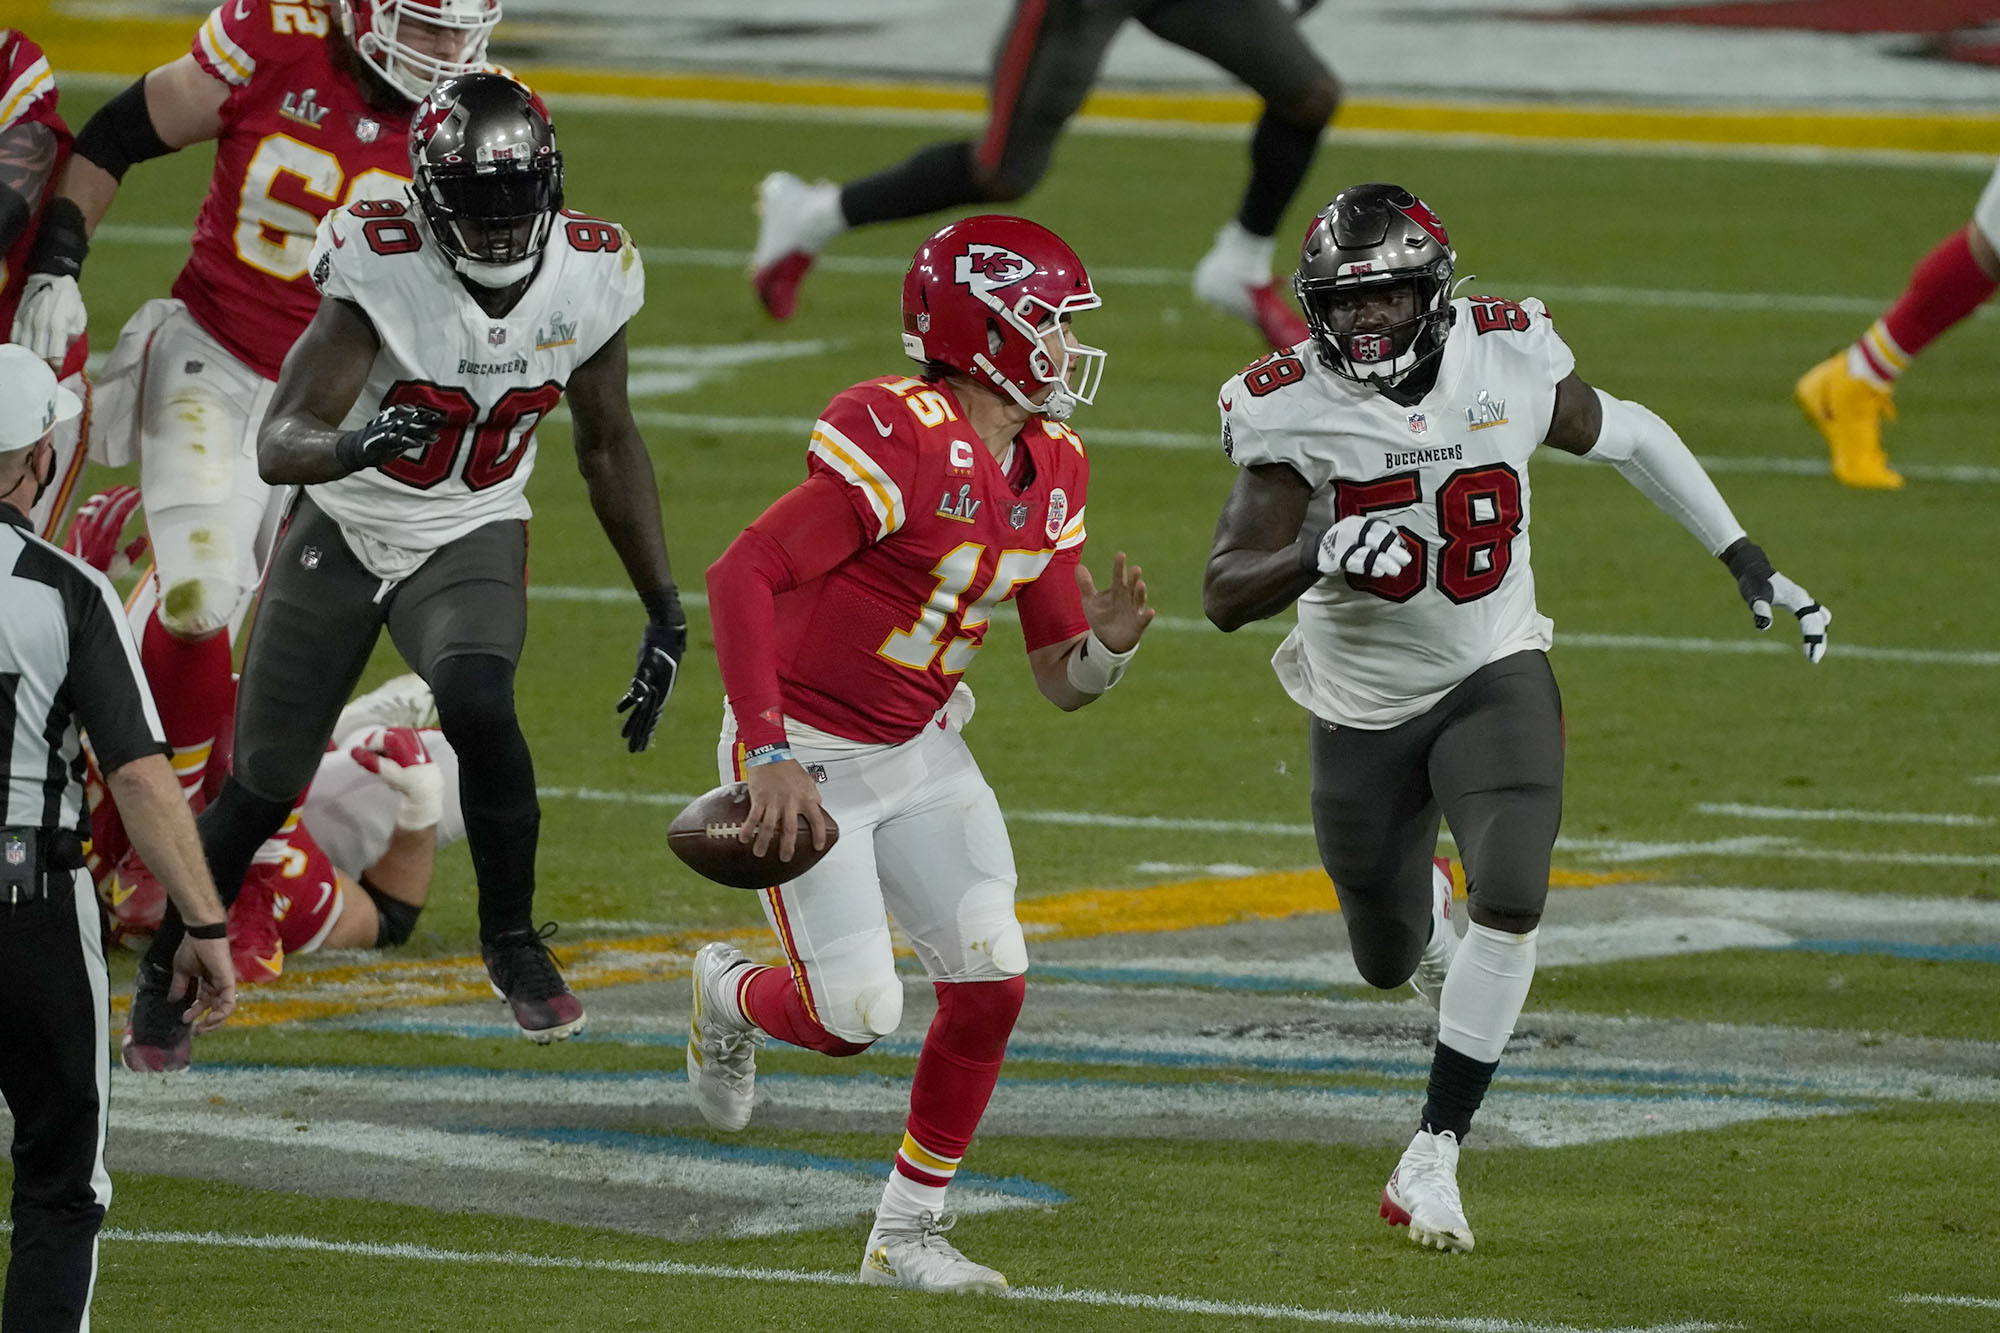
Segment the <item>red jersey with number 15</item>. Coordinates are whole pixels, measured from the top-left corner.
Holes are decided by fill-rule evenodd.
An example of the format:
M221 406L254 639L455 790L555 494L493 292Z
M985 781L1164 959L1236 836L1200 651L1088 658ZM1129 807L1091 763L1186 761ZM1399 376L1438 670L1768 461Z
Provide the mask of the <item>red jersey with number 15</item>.
M1086 631L1073 575L1084 541L1088 462L1079 438L1061 423L1031 418L1016 436L1010 466L1004 467L966 421L966 411L946 385L891 375L857 385L834 398L816 423L809 447L809 471L840 482L871 543L818 579L778 593L775 602L780 688L785 715L821 730L866 743L901 743L929 724L982 647L995 606L1017 598L1029 651Z
M317 310L319 296L307 272L318 223L327 212L351 200L396 197L410 178L407 141L411 104L370 105L346 63L327 6L277 0L224 0L200 26L190 50L204 71L228 86L211 185L197 218L191 257L171 289L201 327L246 365L275 381L285 355Z

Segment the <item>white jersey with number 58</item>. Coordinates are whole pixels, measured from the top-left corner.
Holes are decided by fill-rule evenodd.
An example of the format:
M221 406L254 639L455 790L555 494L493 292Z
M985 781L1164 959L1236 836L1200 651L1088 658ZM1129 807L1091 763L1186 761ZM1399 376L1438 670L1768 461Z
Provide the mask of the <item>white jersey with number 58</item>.
M1401 574L1383 579L1343 575L1323 579L1299 599L1297 624L1272 659L1281 682L1294 700L1329 722L1367 729L1385 729L1421 714L1479 667L1521 650L1550 646L1552 623L1537 611L1530 563L1528 458L1550 429L1556 387L1575 363L1539 300L1458 299L1435 385L1421 401L1407 407L1327 370L1308 344L1256 362L1220 390L1224 450L1239 467L1283 463L1304 478L1334 518L1373 513L1397 525L1415 557Z
M312 275L324 298L347 300L362 309L380 339L380 351L342 428L358 427L387 405L410 402L440 410L446 426L430 448L307 490L317 506L337 521L363 564L383 578L404 578L430 553L490 522L530 516L525 489L535 461L534 427L557 405L571 374L619 331L643 303L644 275L638 249L619 225L567 211L558 217L533 279L510 312L491 317L474 301L406 194L402 199L366 201L330 212L320 225L312 260Z

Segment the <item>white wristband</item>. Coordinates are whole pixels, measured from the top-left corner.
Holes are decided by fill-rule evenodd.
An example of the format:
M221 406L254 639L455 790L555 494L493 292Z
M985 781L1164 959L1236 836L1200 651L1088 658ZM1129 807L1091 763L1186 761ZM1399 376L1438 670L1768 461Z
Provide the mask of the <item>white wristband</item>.
M1106 646L1092 629L1067 657L1067 678L1070 684L1081 693L1094 696L1103 694L1119 681L1137 650L1137 646L1125 653L1115 653Z
M401 798L395 821L398 830L409 831L431 828L440 823L443 815L444 783L442 774L435 764L426 764L403 770L397 789Z

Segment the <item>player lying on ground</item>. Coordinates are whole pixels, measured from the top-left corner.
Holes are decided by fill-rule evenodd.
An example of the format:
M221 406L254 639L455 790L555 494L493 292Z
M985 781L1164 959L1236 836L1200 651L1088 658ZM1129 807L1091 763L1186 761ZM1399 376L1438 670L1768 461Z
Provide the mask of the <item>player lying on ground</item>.
M1341 192L1320 214L1304 242L1296 286L1314 333L1310 347L1258 361L1221 387L1222 446L1240 471L1219 519L1202 589L1206 614L1226 632L1298 605L1298 622L1271 660L1289 695L1310 713L1311 808L1322 861L1335 886L1357 969L1374 987L1413 983L1439 1011L1439 1032L1419 1129L1385 1187L1380 1212L1420 1243L1460 1252L1474 1246L1455 1177L1459 1152L1528 993L1561 808L1565 733L1560 698L1546 657L1552 623L1537 611L1529 552L1528 459L1539 444L1607 462L1725 563L1761 631L1777 606L1798 617L1809 662L1824 654L1829 613L1766 559L1672 427L1644 407L1590 387L1539 301L1451 297L1455 256L1439 218L1408 190L1370 183ZM1448 819L1466 872L1470 926L1457 942L1448 917L1452 883L1433 863L1441 817Z
M840 838L814 868L761 896L790 966L758 967L725 943L705 945L696 958L688 1054L690 1090L704 1117L720 1129L743 1129L752 1114L755 1045L767 1035L834 1056L852 1056L898 1028L904 1003L886 916L895 916L934 984L939 1004L917 1063L905 1133L863 1254L862 1280L936 1291L1003 1291L1006 1281L944 1240L946 1193L991 1095L1023 997L1027 954L1014 909L1016 870L1000 807L960 735L973 703L961 679L980 649L997 605L1016 603L1036 685L1066 712L1094 702L1119 679L1153 615L1139 571L1119 554L1101 591L1081 564L1089 464L1065 418L1092 395L1104 353L1075 341L1069 317L1101 304L1079 259L1053 232L1020 218L983 216L944 227L921 246L903 284L904 348L922 370L868 381L839 393L814 427L804 480L749 526L708 571L709 602L728 705L718 755L724 780L746 779L752 804L743 837L790 858L802 816L824 846L823 810L838 822Z

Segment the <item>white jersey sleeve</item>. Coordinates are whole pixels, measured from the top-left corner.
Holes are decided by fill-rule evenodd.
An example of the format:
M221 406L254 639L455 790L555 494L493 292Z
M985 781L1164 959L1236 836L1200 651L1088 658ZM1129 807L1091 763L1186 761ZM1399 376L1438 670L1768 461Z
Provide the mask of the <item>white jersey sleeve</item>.
M559 214L533 277L510 309L494 316L479 305L434 239L407 192L399 199L363 201L330 212L319 226L310 272L323 296L350 301L368 318L381 344L366 381L342 426L356 428L389 404L410 403L437 409L446 423L436 442L425 450L308 489L315 503L338 523L358 558L379 578L406 578L430 553L488 523L530 516L526 485L535 465L535 427L558 404L573 372L617 335L644 301L644 267L636 247L618 224L570 212Z
M1290 351L1261 358L1228 380L1218 392L1222 448L1233 463L1242 468L1275 463L1289 466L1317 491L1332 479L1332 457L1322 446L1328 423L1314 418L1311 409L1317 398L1283 390L1309 377L1304 360Z

